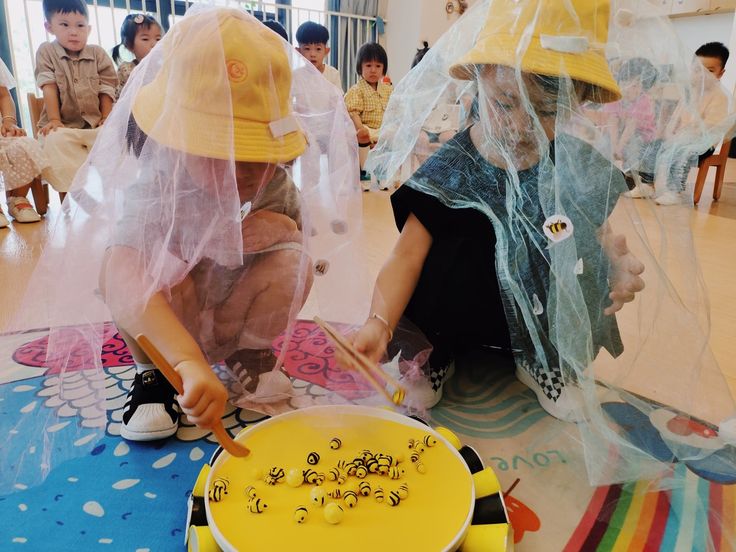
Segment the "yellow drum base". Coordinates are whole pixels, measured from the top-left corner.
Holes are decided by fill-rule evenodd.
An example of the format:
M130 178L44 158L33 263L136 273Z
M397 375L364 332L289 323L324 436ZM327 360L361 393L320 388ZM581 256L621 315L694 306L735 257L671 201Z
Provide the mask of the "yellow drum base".
M472 524L507 522L502 499L499 492L493 471L471 473L469 466L482 466L480 458L468 462L466 450L459 450L457 437L445 430L438 432L415 420L386 410L355 406L326 406L308 408L277 416L241 431L237 438L253 451L247 458L235 458L222 451L208 473L204 497L209 531L219 547L227 551L303 550L373 552L380 550L411 550L434 551L458 550ZM367 451L391 457L390 466L365 476L350 463ZM507 550L503 529L483 532L489 550ZM490 501L497 501L493 520L474 519L477 487L486 512ZM421 441L425 442L410 449L409 440ZM362 496L367 484L372 488L369 496ZM379 486L383 501L377 500L376 490ZM497 542L487 542L492 534Z

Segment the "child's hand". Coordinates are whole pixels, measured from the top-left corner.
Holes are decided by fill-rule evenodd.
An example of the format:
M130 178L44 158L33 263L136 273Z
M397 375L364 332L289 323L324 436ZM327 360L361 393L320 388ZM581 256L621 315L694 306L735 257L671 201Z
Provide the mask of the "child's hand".
M379 320L371 317L358 331L347 337L357 350L367 356L372 362L377 363L381 360L385 353L389 340L389 332L387 327ZM348 369L351 365L350 360L342 353L336 349L336 360L338 365Z
M359 144L367 144L370 140L370 131L366 126L362 126L357 132L357 139Z
M636 293L643 290L646 282L639 276L644 272L644 266L628 249L625 236L621 235L609 235L605 240L604 247L612 264L613 272L611 281L612 290L608 297L613 301L611 305L604 310L604 315L611 315L622 309L625 303L633 301Z
M0 135L3 137L19 137L26 136L26 132L22 128L18 127L16 121L9 119L3 119L2 124L0 128Z
M40 135L45 136L54 131L58 128L64 128L63 123L59 120L50 120L39 132Z
M201 428L209 429L223 416L228 395L226 390L208 364L194 361L183 361L175 367L182 377L184 388L184 393L178 397L178 401L183 411L191 422Z

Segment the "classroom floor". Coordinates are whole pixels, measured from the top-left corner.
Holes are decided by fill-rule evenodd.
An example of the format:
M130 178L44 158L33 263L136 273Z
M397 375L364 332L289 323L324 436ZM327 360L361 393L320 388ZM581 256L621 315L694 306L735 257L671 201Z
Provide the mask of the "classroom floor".
M688 465L677 463L671 470L668 488L660 488L647 481L591 487L584 476L586 468L575 426L548 417L529 390L517 381L510 367L500 359L465 359L445 390L445 398L432 412L432 422L453 429L465 443L473 445L498 475L516 531L517 550L613 551L686 550L736 551L736 485L717 485L695 476ZM149 551L182 550L187 496L200 468L215 448L213 436L186 424L166 443L128 444L119 438L120 415L132 369L125 361L124 345L111 334L105 365L108 413L105 435L86 456L57 467L42 485L26 489L21 481L12 495L1 496L0 549L14 544L32 550L111 549ZM61 210L55 197L45 222L0 229L0 415L20 417L38 408L49 408L54 397L54 373L42 364L46 332L40 330L21 334L7 333L9 321L20 304L25 284ZM721 200L712 204L707 185L701 204L689 214L703 275L711 299L711 346L736 395L736 296L731 285L736 268L732 238L736 232L736 168L730 166ZM364 193L364 216L361 246L375 274L397 238L387 192ZM330 369L318 374L301 370L297 360L288 369L297 390L292 407L319 403L326 389L335 386L347 398L355 389L339 389L339 381L330 382ZM306 327L298 347L302 359L324 355L312 327ZM230 410L223 424L232 431L259 418L255 412ZM68 433L75 446L89 446L90 438L66 425L54 430L57 439ZM644 202L634 202L645 226L654 223ZM627 315L621 318L622 332L636 330L627 326Z
M691 221L696 250L710 301L711 315L711 345L718 363L728 378L732 390L736 396L736 347L736 294L733 287L733 278L736 273L736 259L733 255L733 238L736 234L736 160L730 160L721 199L717 202L712 201L712 183L707 183L700 203L692 212ZM31 224L11 224L9 228L0 229L0 296L0 333L6 329L13 314L20 304L26 284L57 217L62 216L57 196L52 192L52 202L49 213L42 222ZM361 245L371 274L376 274L398 236L393 220L388 193L376 191L364 194L364 212ZM645 223L652 215L647 209L640 209L639 213Z

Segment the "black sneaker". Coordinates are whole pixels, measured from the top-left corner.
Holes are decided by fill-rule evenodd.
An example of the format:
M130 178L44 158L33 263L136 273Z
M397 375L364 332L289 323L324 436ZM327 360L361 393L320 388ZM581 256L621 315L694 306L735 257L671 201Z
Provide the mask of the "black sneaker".
M176 433L179 419L179 406L175 399L177 393L173 387L158 370L149 370L145 372L136 374L128 394L123 413L123 421L120 432L123 438L133 441L146 441L166 438Z

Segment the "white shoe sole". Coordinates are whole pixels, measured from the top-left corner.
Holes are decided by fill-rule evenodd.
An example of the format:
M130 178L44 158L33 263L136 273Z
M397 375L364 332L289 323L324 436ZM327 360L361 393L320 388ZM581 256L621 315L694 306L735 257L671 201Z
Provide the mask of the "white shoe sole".
M559 402L553 401L545 395L543 391L539 385L529 373L522 369L516 368L516 376L518 380L534 392L538 401L542 407L547 413L556 418L565 422L576 423L584 420L583 404L576 404L577 408L565 408L560 406Z
M125 425L121 425L120 434L124 439L131 441L138 441L140 442L164 439L176 434L178 428L178 424L174 424L172 427L154 431L141 432L128 429Z

